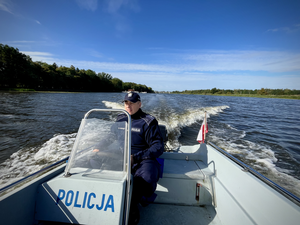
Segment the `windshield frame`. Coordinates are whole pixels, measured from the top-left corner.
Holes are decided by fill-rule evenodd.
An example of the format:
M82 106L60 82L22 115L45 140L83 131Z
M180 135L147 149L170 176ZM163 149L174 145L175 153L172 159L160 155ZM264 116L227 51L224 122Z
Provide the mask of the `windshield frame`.
M129 113L126 110L122 109L92 109L85 114L80 125L78 132L79 136L82 132L80 132L84 129L85 123L89 116L92 112L119 112L123 113L128 116L128 121L127 125L125 129L125 137L124 162L124 166L123 170L126 174L127 179L128 183L130 181L131 171L131 161L130 163L131 157L131 132L128 131L131 131L131 117ZM72 162L74 161L75 153L81 137L77 136L72 151L70 155L69 161L65 169L64 176L67 177L71 176L70 170L72 166Z

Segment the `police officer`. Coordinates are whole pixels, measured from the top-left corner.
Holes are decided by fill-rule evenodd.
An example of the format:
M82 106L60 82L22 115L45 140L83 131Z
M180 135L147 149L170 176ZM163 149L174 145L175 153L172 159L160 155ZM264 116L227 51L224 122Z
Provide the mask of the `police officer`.
M125 109L131 116L132 120L131 160L132 172L134 178L133 181L133 188L129 219L129 224L137 224L139 221L139 213L138 206L139 202L143 196L150 197L154 192L156 188L159 177L159 170L160 166L156 159L163 153L164 149L163 139L156 118L143 112L141 109L141 100L139 94L134 92L130 92L125 95L124 101ZM124 114L119 114L117 121L127 121L127 116Z

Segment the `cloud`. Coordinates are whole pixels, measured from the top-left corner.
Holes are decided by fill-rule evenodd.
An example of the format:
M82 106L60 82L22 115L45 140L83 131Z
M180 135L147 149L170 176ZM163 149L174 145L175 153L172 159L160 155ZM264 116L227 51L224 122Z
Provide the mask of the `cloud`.
M140 10L140 6L139 8L138 1L136 0L105 0L106 4L106 10L110 13L117 13L122 8L129 8L131 10L135 12L139 12Z
M136 12L134 13L140 12L140 7L137 0L105 0L104 5L104 11L105 11L112 15L112 17L115 23L115 29L120 33L131 31L131 29L130 22L128 18L128 14L126 14L126 12L131 11Z
M54 56L54 55L50 53L46 52L42 52L28 51L19 51L22 53L26 55L29 55L31 57L32 61L40 61L45 62L49 64L52 64L58 60L52 56Z
M24 50L29 50L35 49L39 46L41 46L46 47L44 46L56 47L61 46L61 44L60 42L56 42L52 40L46 36L44 36L43 40L38 40L34 41L30 40L25 40L7 41L2 41L3 44L6 44L10 46Z
M19 41L3 41L2 43L7 45L12 46L16 48L30 48L32 45L38 43L35 41L29 41L21 40Z
M83 8L87 10L94 11L97 9L98 5L97 0L76 0L77 4L82 8Z
M142 72L161 73L184 74L184 73L195 74L211 72L246 71L250 71L254 72L258 71L262 71L270 73L295 72L300 72L300 53L296 53L277 51L199 51L201 52L190 54L186 53L180 54L166 54L164 57L168 58L167 63L132 63L112 62L90 61L81 60L57 59L57 64L66 65L76 65L80 68L91 69L98 71L125 72ZM38 56L49 57L53 60L53 55L49 53L42 54L41 52L26 52L34 58ZM103 58L103 55L95 50L87 49L88 53L93 56L99 58Z
M282 75L270 78L269 76L259 75L252 75L245 73L240 73L233 75L231 72L219 74L209 73L201 73L192 75L188 73L184 74L156 73L144 73L116 72L112 73L113 77L117 77L125 82L133 82L147 85L157 91L174 91L207 89L211 89L215 87L222 89L258 89L263 88L282 89L280 88L299 89L300 77L296 75Z
M208 71L250 71L258 71L279 72L300 71L300 53L294 53L278 51L205 51L198 54L188 54L182 57L184 60L189 62L191 70ZM195 63L190 63L193 61Z
M13 11L13 6L14 6L12 2L9 0L0 0L0 10L5 11L13 15L19 17L27 19L25 20L30 20L35 22L40 25L42 24L37 20L35 20L25 17L19 13L14 10Z
M12 44L25 43L35 43L35 41L27 41L24 40L20 41L10 41L5 43Z
M33 61L42 61L51 64L55 63L60 66L68 66L72 65L81 69L90 69L96 72L104 72L109 73L125 82L134 82L147 85L151 87L155 90L163 90L167 91L178 90L210 89L214 87L225 89L233 89L240 88L244 89L277 88L281 88L300 89L300 54L286 52L262 51L202 51L197 53L189 54L165 55L170 59L169 64L139 63L106 62L78 60L62 59L48 52L34 52L24 51L23 53L30 56ZM90 49L90 53L101 58L103 54Z
M102 58L103 56L104 55L95 50L91 49L86 49L87 53L92 56L98 58Z
M300 30L300 24L295 24L297 25L294 25L290 27L283 27L277 28L269 29L265 32L282 32L291 33L296 32Z
M12 4L10 0L0 0L0 10L1 10L5 11L14 15L14 13L12 11Z
M31 56L53 56L53 54L45 52L37 52L27 51L23 51L24 54L27 54Z

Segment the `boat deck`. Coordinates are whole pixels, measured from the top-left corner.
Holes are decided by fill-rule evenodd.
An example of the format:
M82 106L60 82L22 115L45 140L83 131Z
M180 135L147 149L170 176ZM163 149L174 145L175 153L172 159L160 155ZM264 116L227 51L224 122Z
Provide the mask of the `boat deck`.
M140 213L141 217L140 220L139 225L143 225L154 224L160 225L177 224L188 224L209 225L207 224L214 225L218 225L222 224L220 220L216 214L215 210L213 206L205 206L201 207L193 206L185 206L165 204L154 204L156 203L148 205L147 207L140 207Z
M183 225L187 224L188 225L192 224L203 225L220 225L222 224L220 220L217 215L213 206L204 206L200 207L194 206L183 206L167 204L159 204L153 203L145 207L140 206L140 220L139 225L151 225L155 224L159 225L178 224ZM39 223L39 225L67 225L67 223L54 222L48 221L44 221Z
M212 191L211 176L213 176L214 172L210 170L204 162L199 160L199 158L191 158L191 155L187 154L180 154L176 155L168 154L164 154L164 166L163 177L159 180L156 192L157 196L155 202L145 207L140 206L140 220L139 224L143 225L154 224L162 224L166 225L171 224L195 224L206 225L210 224L214 225L218 225L222 224L213 205ZM195 201L196 189L196 184L201 184L199 199Z

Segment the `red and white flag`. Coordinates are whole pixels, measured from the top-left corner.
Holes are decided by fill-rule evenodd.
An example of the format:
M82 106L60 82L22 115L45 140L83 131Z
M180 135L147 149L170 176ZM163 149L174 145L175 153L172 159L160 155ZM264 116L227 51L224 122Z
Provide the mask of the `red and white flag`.
M205 136L207 135L205 135L208 131L208 127L206 121L206 117L203 121L202 125L201 126L197 137L197 141L201 144L202 142L203 144L205 140Z

